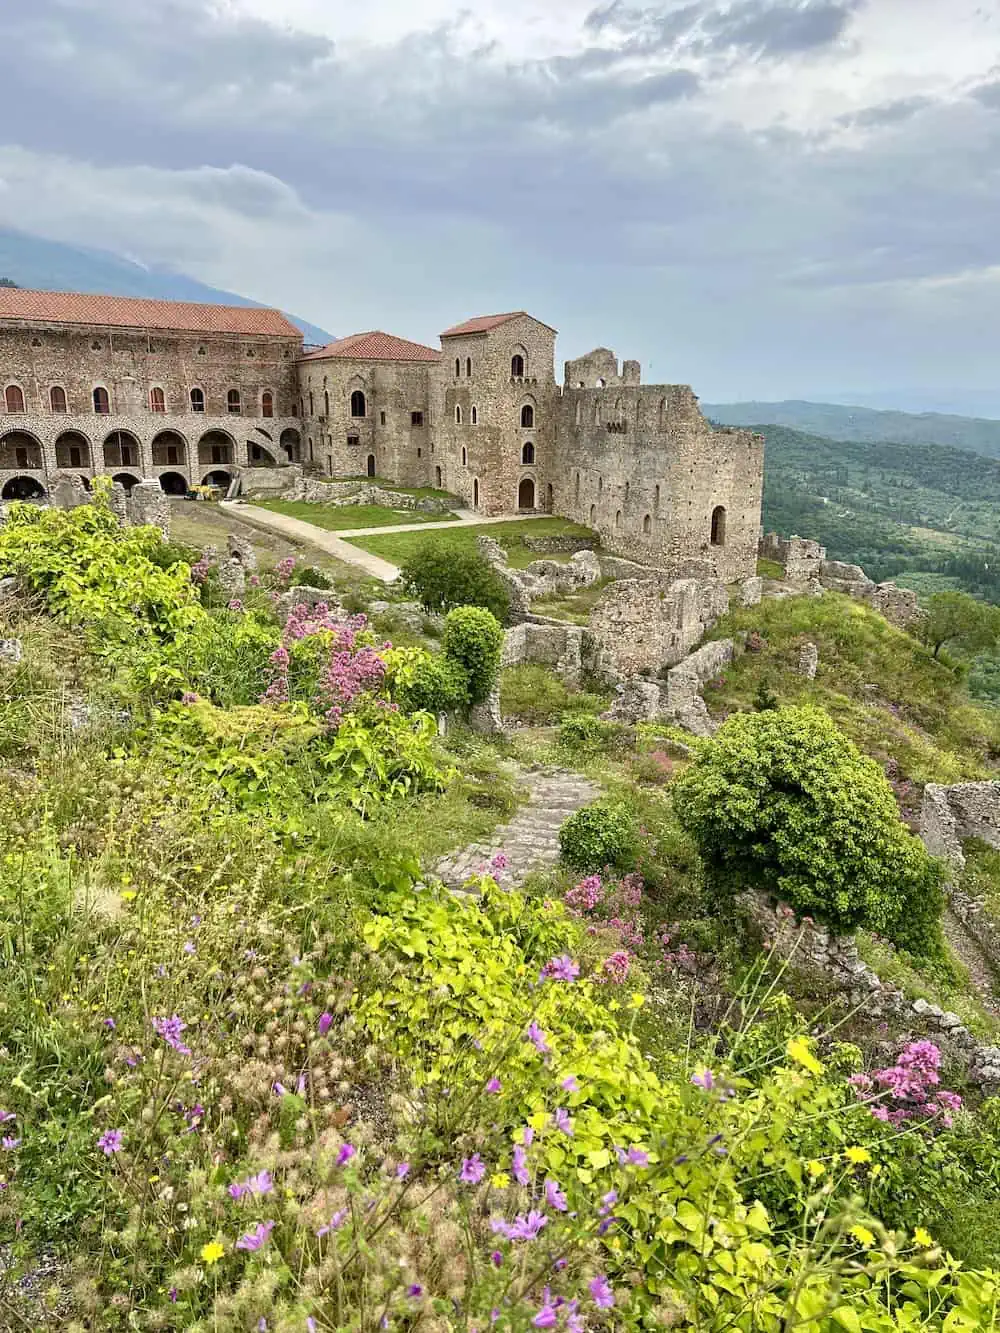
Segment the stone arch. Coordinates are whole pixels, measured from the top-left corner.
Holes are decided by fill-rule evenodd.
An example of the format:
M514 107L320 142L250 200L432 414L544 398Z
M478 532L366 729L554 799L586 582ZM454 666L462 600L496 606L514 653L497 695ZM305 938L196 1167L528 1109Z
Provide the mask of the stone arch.
M46 490L38 478L30 476L17 476L9 479L3 486L0 496L3 501L16 500L28 500L46 497Z
M279 440L280 447L284 450L290 462L301 461L301 438L298 431L289 427L282 431Z
M0 469L12 470L43 469L43 455L40 443L34 435L22 430L14 430L0 437Z
M140 478L130 473L120 472L113 475L112 482L122 485L126 492L130 492L135 486L139 484Z
M367 461L366 465L367 469L367 476L371 478L376 477L376 458L374 454L369 454L367 457Z
M522 379L527 377L528 357L526 348L522 344L517 344L511 350L511 379Z
M250 467L273 467L278 466L278 461L270 447L254 440L248 442L248 463Z
M644 516L642 522L642 530L644 535L651 535L652 523L651 515L647 513Z
M363 418L367 416L367 401L365 393L362 389L356 389L352 391L350 398L350 416L353 418Z
M533 442L527 440L522 447L522 465L533 465L535 462L535 451Z
M105 469L141 468L141 449L139 441L134 435L127 431L117 430L107 436L103 445L103 456Z
M598 389L602 389L606 387L606 380L602 377L598 377L596 381L596 386Z
M535 423L535 407L534 402L530 400L521 405L520 412L520 427L523 429L534 429Z
M535 489L534 479L530 477L523 477L520 482L518 488L518 510L534 510L536 506Z
M617 510L615 514L614 526L616 530L620 530L622 521L622 510Z
M711 544L715 546L724 546L726 538L726 508L720 505L713 508L711 519Z
M166 471L159 475L159 484L164 493L175 496L182 496L187 494L189 488L187 480L181 473L174 471Z
M184 438L178 431L169 430L158 433L152 440L152 461L154 467L174 466L187 467L187 446Z
M110 397L108 389L103 385L98 384L94 386L92 393L92 403L94 413L98 415L110 415Z
M480 500L480 487L478 478L475 478L473 484L473 507L478 509Z
M272 418L274 415L274 396L273 391L266 389L262 392L261 399L261 414L263 418Z
M25 396L23 388L17 383L11 382L4 388L4 411L11 415L20 415L25 414L26 410Z
M204 486L213 486L227 491L231 481L231 472L227 469L214 469L203 475L201 483Z
M208 467L233 464L235 457L235 439L225 431L214 429L205 433L198 442L197 460L200 467Z
M461 359L456 356L455 363L455 374L456 378L460 378L461 374Z
M62 469L92 468L91 443L82 433L74 431L65 431L56 438L55 447L56 467Z

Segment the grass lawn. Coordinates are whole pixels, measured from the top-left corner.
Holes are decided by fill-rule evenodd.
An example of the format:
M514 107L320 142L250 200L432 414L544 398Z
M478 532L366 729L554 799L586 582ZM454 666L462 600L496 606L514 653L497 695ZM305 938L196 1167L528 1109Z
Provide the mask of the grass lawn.
M582 625L587 624L590 613L613 579L601 578L592 585L575 592L538 599L532 603L532 610L538 614Z
M379 534L349 539L351 543L402 566L424 543L431 542L445 545L454 550L474 550L477 536L484 535L495 538L506 551L509 564L516 568L524 568L534 560L549 557L540 552L530 550L522 543L525 537L568 535L584 538L593 537L591 530L562 518L540 518L456 528L452 531L436 529L426 533Z
M445 522L455 520L457 516L451 513L433 514L410 510L395 510L381 506L368 505L328 506L301 501L268 500L254 502L258 507L308 522L330 531L341 531L371 527L388 527L407 523Z

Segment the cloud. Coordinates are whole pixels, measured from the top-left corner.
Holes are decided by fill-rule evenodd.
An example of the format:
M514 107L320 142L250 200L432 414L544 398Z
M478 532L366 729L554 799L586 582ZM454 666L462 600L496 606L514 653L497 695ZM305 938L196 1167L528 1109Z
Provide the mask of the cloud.
M776 4L769 0L743 0L705 16L703 24L709 45L716 49L740 49L753 58L775 58L815 51L838 42L844 35L852 18L865 0L802 0Z

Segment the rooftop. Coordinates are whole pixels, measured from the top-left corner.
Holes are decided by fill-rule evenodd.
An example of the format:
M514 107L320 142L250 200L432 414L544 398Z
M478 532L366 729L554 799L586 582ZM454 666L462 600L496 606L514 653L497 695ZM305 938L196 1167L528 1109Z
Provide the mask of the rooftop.
M446 330L439 336L443 338L488 332L514 319L525 317L532 318L527 312L522 310L513 312L475 317ZM543 327L550 328L552 332L557 332L551 326L543 325Z
M347 336L305 355L304 360L347 359L366 361L380 360L389 361L430 362L440 360L440 353L433 348L379 331L371 331Z
M0 287L0 321L12 320L42 323L168 331L273 336L301 339L301 331L280 311L263 307L230 306L95 294L50 292Z

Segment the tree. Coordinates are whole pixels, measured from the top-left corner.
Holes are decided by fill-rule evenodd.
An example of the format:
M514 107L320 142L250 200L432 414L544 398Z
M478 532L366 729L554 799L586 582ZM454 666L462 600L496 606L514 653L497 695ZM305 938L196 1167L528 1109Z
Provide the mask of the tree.
M17 284L7 277L0 277L0 287L11 288L17 288Z
M405 588L418 597L427 611L446 612L460 606L480 606L490 611L502 624L508 617L510 601L508 590L491 565L478 552L458 550L445 542L430 542L420 546L403 566L402 579Z
M923 639L933 650L933 655L936 659L944 644L954 644L969 656L994 648L1000 635L1000 610L963 592L946 591L932 595L927 601L925 618L922 623L921 632Z
M840 933L862 925L877 931L918 955L941 956L942 948L939 920L944 905L943 868L902 823L891 787L877 763L861 754L824 711L808 706L731 715L712 741L703 742L693 764L672 783L674 805L680 822L695 839L711 886L728 897L748 888L776 894L802 914L812 914Z

